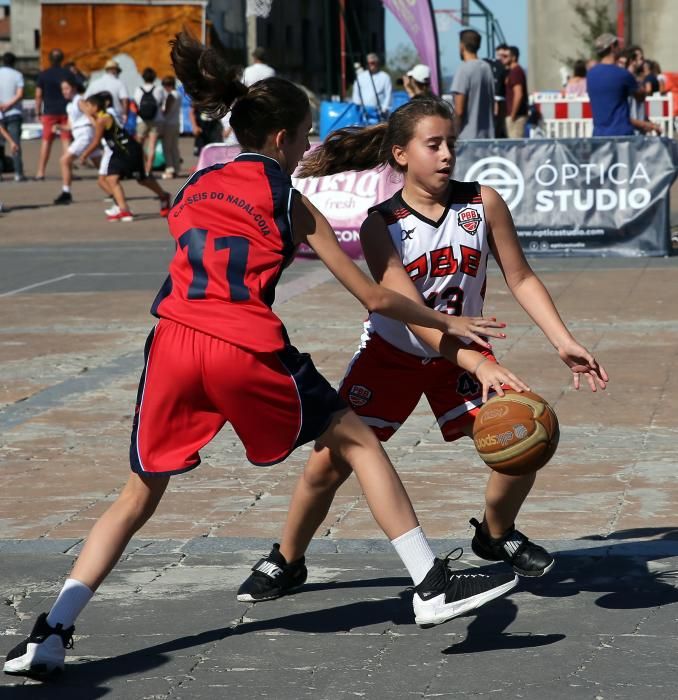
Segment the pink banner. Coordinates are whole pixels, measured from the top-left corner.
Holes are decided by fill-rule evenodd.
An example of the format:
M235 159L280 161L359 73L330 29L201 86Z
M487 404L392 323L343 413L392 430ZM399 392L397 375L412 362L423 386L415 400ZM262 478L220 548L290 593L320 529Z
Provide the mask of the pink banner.
M383 0L384 6L391 11L410 37L423 63L429 66L431 73L431 86L434 93L439 94L440 90L440 78L437 31L434 12L430 0Z
M387 166L386 168L358 171L351 171L318 178L313 177L301 179L293 177L294 187L307 197L325 216L334 230L342 249L353 258L362 257L359 235L361 225L367 215L368 208L387 199L402 187L402 176ZM227 146L220 144L210 144L202 150L197 168L202 169L218 163L231 162L241 151L240 146ZM300 252L308 254L313 251L304 247Z

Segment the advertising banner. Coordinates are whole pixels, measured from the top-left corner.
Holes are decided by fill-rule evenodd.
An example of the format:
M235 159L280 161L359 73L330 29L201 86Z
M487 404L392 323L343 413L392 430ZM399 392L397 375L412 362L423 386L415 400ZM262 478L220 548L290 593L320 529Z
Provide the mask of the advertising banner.
M384 5L397 19L412 41L422 62L430 67L431 75L430 81L433 92L439 93L440 78L438 44L437 30L435 22L435 17L431 0L383 0Z
M629 138L494 140L469 141L458 144L455 179L478 182L496 189L506 202L512 214L523 249L530 254L561 255L661 256L670 254L669 190L677 175L678 144L670 139L633 137ZM319 178L293 179L294 185L314 203L332 225L343 248L352 258L362 257L358 231L369 207L388 198L403 185L401 175L387 168L343 173ZM198 167L232 160L240 149L216 144L204 148Z
M506 201L513 216L523 249L530 253L569 255L662 256L670 253L669 190L677 174L678 150L676 142L662 138L627 137L551 140L546 139L473 141L458 144L455 177L464 180L477 180L496 189Z

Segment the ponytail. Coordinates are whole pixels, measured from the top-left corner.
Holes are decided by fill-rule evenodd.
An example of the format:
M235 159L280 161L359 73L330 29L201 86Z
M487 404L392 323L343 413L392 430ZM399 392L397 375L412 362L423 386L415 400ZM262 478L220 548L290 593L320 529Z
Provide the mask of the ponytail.
M226 114L235 100L247 93L247 87L238 79L239 67L228 66L222 55L214 48L204 46L196 39L183 30L170 41L171 50L170 56L175 72L194 104L219 120Z
M171 42L171 59L177 76L195 105L217 118L223 117L231 110L230 124L241 146L245 149L257 150L263 147L269 134L286 129L293 137L311 109L305 92L289 81L276 77L268 78L257 82L248 89L239 79L239 67L229 67L221 54L213 48L206 47L186 32L179 32Z
M385 139L388 128L387 122L368 127L349 127L337 130L329 135L321 146L317 148L302 160L298 177L320 176L329 175L350 170L364 170L374 168L387 162L391 154L384 152Z
M391 114L387 122L368 127L351 127L340 129L330 134L323 143L301 161L298 176L302 177L330 175L350 170L364 170L387 164L399 171L403 170L393 158L392 150L395 145L404 146L413 138L418 121L429 116L437 116L452 121L453 117L451 106L446 102L434 96L426 96L413 99L397 109Z

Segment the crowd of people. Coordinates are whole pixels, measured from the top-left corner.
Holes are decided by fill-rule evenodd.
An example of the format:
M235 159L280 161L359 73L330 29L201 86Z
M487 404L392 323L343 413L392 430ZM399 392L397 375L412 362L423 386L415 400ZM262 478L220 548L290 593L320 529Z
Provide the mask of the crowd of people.
M162 180L181 176L182 164L179 150L180 120L182 101L174 74L160 78L152 67L146 67L141 74L142 82L131 95L121 76L121 66L112 58L105 62L101 75L90 80L71 62L65 62L65 55L59 48L49 51L49 67L38 74L35 89L35 110L41 126L41 142L34 180L43 182L55 139L62 143L59 159L62 183L61 191L54 200L55 206L72 204L73 169L79 166L89 166L98 169L98 183L114 204L104 211L108 220L127 222L134 220L120 183L124 178L134 178L159 195L161 215L167 212L169 195L156 182L153 173L159 162ZM4 145L5 158L0 158L0 172L11 170L17 183L27 181L20 141L24 118L22 106L25 88L24 76L15 68L16 56L8 51L3 55L0 70L0 145ZM198 156L205 145L217 142L237 144L227 116L220 120L201 109L192 108L189 115L194 137L194 154ZM245 69L240 77L246 86L275 75L275 70L266 64L264 50L259 47L252 53L252 64Z
M503 138L522 138L527 134L528 124L539 120L539 113L530 108L526 71L520 64L520 49L504 43L495 46L495 59L480 59L481 36L476 30L464 29L459 34L459 50L462 63L455 72L450 89L458 134L464 139ZM595 135L623 135L661 133L661 127L646 117L643 101L651 95L664 94L671 88L657 61L646 59L642 47L634 45L622 50L619 38L611 34L604 34L596 39L593 49L596 57L588 61L581 59L574 61L561 90L562 97L588 98L591 102ZM365 70L359 63L355 64L356 75L351 100L383 119L390 113L393 101L391 76L382 69L379 57L375 54L368 54ZM424 64L417 64L398 80L410 99L431 94L430 67Z

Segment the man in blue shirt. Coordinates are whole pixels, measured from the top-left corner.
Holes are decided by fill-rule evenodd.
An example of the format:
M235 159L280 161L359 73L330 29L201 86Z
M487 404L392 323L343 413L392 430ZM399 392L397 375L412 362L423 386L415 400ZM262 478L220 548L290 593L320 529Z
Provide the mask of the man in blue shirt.
M604 34L595 39L595 49L600 62L587 72L587 87L593 118L593 136L625 136L634 134L634 129L631 123L629 105L629 96L641 101L645 96L644 92L630 72L616 65L620 50L618 38L611 34Z

